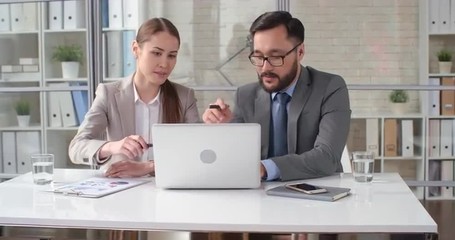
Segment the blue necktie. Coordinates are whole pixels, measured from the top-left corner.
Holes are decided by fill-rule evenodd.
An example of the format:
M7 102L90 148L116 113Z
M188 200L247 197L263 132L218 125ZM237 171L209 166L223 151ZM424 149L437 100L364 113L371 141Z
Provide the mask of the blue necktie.
M279 92L275 97L278 104L278 109L276 113L275 118L273 122L273 135L272 133L273 138L271 142L273 142L273 148L271 157L286 155L288 153L287 142L287 107L286 109L287 103L292 99L288 94L284 92Z

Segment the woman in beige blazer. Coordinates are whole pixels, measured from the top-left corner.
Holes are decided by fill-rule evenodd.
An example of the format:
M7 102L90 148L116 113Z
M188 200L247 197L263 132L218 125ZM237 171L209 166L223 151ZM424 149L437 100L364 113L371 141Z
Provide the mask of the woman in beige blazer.
M136 177L154 173L151 125L155 123L192 123L200 121L193 90L167 80L175 65L180 44L179 33L175 26L168 20L164 18L153 18L143 23L139 29L136 38L132 44L132 52L136 59L136 72L131 76L116 82L101 84L97 87L95 99L76 135L69 145L69 156L72 162L77 164L102 165L106 170L105 175L109 177Z

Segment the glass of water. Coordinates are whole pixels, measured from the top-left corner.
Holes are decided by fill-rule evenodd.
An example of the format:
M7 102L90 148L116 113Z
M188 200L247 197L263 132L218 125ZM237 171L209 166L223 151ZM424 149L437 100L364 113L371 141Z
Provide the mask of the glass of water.
M51 183L53 179L54 163L54 155L52 154L32 154L31 156L33 180L35 184L42 185Z
M360 152L361 151L352 152L353 177L354 176L355 181L360 182L371 182L373 178L374 166L374 154L375 153L366 151Z

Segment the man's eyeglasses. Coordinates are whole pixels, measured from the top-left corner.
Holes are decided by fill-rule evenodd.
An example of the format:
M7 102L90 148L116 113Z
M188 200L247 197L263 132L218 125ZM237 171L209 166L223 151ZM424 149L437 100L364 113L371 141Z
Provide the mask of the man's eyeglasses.
M264 65L265 61L268 61L271 66L277 67L282 66L284 63L284 58L287 56L297 48L301 43L298 44L282 56L271 56L267 57L261 56L253 56L254 52L253 52L249 55L249 59L251 63L255 66L257 66L261 67Z

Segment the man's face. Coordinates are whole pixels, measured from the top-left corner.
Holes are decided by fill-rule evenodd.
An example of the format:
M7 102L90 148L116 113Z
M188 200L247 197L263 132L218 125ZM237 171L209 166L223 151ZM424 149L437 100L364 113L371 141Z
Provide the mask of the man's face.
M296 47L297 43L287 38L287 32L284 26L281 25L272 29L256 32L253 39L254 49L252 56L268 57L273 56L285 56L283 60L283 66L272 66L268 61L264 61L264 66L256 66L256 71L258 75L259 81L264 90L268 92L278 92L288 87L293 81L299 71L299 64L303 57L304 53L304 48L302 43ZM285 54L295 47L297 48L287 55Z

